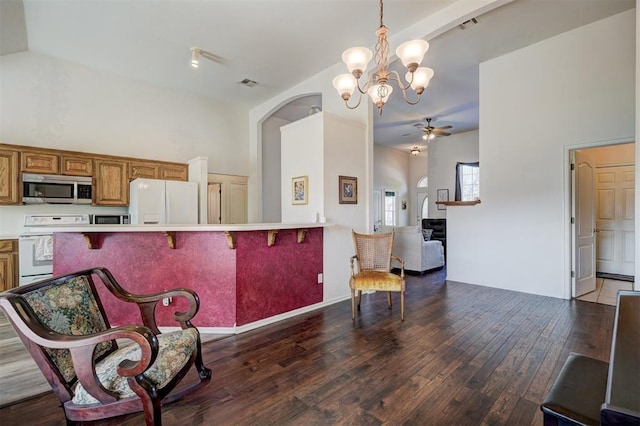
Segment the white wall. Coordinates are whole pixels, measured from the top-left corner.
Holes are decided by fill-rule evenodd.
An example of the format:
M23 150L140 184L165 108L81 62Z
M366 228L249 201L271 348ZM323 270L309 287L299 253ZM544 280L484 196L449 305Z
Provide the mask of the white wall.
M615 141L633 141L635 136L635 9L579 28L480 65L480 144L479 148L481 197L482 204L472 207L449 207L447 213L448 279L458 281L564 298L570 297L570 244L568 180L568 149Z
M25 52L0 57L0 141L4 143L179 162L186 162L197 156L208 157L208 170L212 172L242 175L249 175L248 133L247 124L248 110L231 104L225 104L120 77L35 53ZM0 206L0 234L14 235L19 233L24 213L62 212L125 212L124 208L116 209L48 205L44 206Z
M396 205L397 219L396 226L406 226L409 222L409 214L416 210L409 205L410 190L415 193L414 189L415 185L410 182L409 167L410 154L378 144L374 144L374 188L389 191L394 191L396 194ZM401 209L402 201L407 202L407 208L404 210Z
M351 229L366 233L366 224L354 219L366 216L367 207L365 194L367 172L366 141L366 126L353 120L348 120L325 112L321 112L282 127L281 147L282 151L282 222L305 223L310 221L313 215L323 216L335 226L325 228L323 253L324 261L324 302L331 302L349 297L348 277L349 273L349 257L353 255ZM357 204L339 204L338 179L340 175L358 178ZM291 178L297 176L309 176L309 205L291 205ZM327 261L337 262L334 266Z
M247 109L231 104L222 103L102 72L35 53L25 52L0 57L0 73L2 77L0 96L0 140L4 143L17 144L186 163L191 158L204 155L209 158L208 166L209 172L242 175L249 175Z
M324 122L322 112L281 127L281 177L280 181L282 197L281 205L282 223L308 223L312 221L312 217L324 216L324 165L325 161L324 154ZM292 177L308 176L307 204L292 204Z
M429 142L428 148L429 214L430 218L447 218L447 210L438 210L436 205L438 189L449 189L449 200L453 202L455 195L455 171L457 162L477 162L479 157L479 131L473 131L455 134L448 137L438 137ZM480 191L481 199L483 194L483 188L481 184ZM480 167L481 176L483 172L483 165L481 162Z

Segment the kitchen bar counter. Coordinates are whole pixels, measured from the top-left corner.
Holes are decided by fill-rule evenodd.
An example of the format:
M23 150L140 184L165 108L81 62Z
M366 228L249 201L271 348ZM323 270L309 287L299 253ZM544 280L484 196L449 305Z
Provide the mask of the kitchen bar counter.
M154 293L177 287L190 288L197 292L201 301L200 310L193 322L199 327L217 329L221 332L233 332L243 327L250 329L252 325L323 301L323 227L334 226L329 223L297 224L278 223L274 224L211 225L107 225L50 227L54 232L54 276L99 265L108 268L121 285L130 292L138 294ZM116 325L140 322L139 314L122 302L101 292L101 296L107 312L118 312ZM160 326L173 326L172 313L186 308L176 299L169 307L157 306L157 317Z

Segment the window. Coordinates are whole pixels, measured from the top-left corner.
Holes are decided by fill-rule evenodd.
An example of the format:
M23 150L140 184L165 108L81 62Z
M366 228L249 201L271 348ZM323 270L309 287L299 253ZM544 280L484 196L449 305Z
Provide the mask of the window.
M416 194L417 206L417 218L419 224L423 218L428 218L428 176L423 176L425 177L420 178L417 184Z
M480 199L479 180L479 162L474 163L458 163L456 167L456 182L455 201L472 201Z
M384 212L384 226L394 226L395 224L396 206L395 208L396 203L395 192L385 191Z
M475 166L462 166L461 170L462 188L462 201L470 201L474 200L479 199L479 167Z
M421 217L420 219L424 218L428 218L428 197L425 197L422 205L421 212L422 212Z

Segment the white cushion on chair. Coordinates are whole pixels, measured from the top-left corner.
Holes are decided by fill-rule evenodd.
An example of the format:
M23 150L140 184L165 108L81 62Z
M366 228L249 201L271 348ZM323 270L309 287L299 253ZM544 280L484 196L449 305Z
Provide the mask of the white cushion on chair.
M199 332L194 327L186 329L157 335L159 346L158 356L149 369L143 374L160 388L164 387L186 364L195 350ZM96 373L102 386L111 391L118 393L122 399L136 395L129 386L126 377L117 374L117 367L125 359L136 361L140 360L140 348L135 342L120 348L96 364ZM99 403L99 401L89 394L79 382L72 401L76 404L88 404Z

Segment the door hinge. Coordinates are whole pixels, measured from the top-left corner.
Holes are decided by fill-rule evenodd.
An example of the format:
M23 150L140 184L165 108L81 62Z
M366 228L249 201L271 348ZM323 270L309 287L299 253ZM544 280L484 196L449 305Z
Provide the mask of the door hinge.
M575 217L571 217L570 222L571 224L575 224Z
M571 278L575 278L575 271L571 271Z
M575 170L575 165L573 162L570 166L570 170L572 171Z

